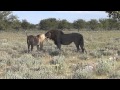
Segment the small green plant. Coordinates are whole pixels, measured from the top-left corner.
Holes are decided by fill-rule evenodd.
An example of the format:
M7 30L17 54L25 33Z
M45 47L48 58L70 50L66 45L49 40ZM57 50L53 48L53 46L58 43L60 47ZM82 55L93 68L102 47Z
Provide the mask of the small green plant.
M114 72L115 66L115 61L107 59L108 60L102 59L100 60L98 60L98 64L96 66L95 70L97 75L105 75L111 73L113 70Z
M54 71L58 74L62 74L67 72L66 71L68 70L68 67L66 63L65 62L65 57L62 55L58 56L54 56L53 59L53 60L50 61L50 64L52 64L56 65L56 70Z
M52 56L56 56L60 55L60 51L58 50L53 50L55 51L51 51L48 53Z
M110 79L120 79L120 71L113 71L109 76Z
M72 78L75 79L89 79L94 78L93 75L93 67L87 64L83 63L79 63L75 65L77 67L74 67L73 72Z
M105 56L109 56L114 54L113 51L109 50L110 51L104 51L103 54Z
M87 55L86 54L82 54L82 56L81 54L79 58L82 60L88 60L89 59Z
M92 56L94 58L101 58L102 57L102 53L99 51L92 51L91 53L90 51L90 56Z
M72 77L74 79L91 79L92 77L92 75L93 73L85 69L79 69L75 71Z
M120 56L120 50L117 51L118 56Z
M62 55L58 56L54 56L52 60L51 59L50 64L60 64L64 63L64 61L65 57Z

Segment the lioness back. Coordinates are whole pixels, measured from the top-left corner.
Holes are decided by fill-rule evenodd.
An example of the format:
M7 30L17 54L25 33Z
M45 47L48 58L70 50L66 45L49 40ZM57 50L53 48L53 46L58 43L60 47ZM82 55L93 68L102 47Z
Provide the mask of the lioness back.
M43 42L44 41L46 37L45 38L45 34L40 34L39 37L39 42Z

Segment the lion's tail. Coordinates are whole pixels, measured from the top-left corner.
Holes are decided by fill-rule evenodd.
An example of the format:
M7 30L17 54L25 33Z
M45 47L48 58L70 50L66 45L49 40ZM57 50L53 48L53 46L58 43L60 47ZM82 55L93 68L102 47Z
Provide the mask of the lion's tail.
M83 52L86 52L87 54L87 52L84 46L84 39L82 35L80 42L81 47L83 50Z

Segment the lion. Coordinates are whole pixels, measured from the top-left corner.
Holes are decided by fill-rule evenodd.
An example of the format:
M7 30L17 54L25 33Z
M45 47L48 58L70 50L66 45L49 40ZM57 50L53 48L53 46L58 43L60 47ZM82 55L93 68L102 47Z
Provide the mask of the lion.
M27 42L28 48L28 52L33 51L33 47L36 46L37 46L37 50L43 50L43 43L45 39L46 39L45 34L40 34L36 36L30 35L27 36ZM31 51L30 49L31 46ZM40 45L40 49L39 47Z
M78 33L74 33L64 34L63 31L59 30L49 30L49 31L45 33L45 37L50 39L54 41L54 43L60 51L61 49L61 45L68 45L72 43L73 41L77 49L78 52L80 49L79 47L81 47L82 52L84 53L84 51L86 51L84 47L84 42L83 35Z

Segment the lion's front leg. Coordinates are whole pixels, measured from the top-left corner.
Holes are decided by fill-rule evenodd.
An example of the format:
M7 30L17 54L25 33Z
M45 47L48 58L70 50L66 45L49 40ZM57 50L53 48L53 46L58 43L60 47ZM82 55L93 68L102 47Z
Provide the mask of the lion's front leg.
M55 44L60 51L61 49L61 45L60 41L56 41Z

